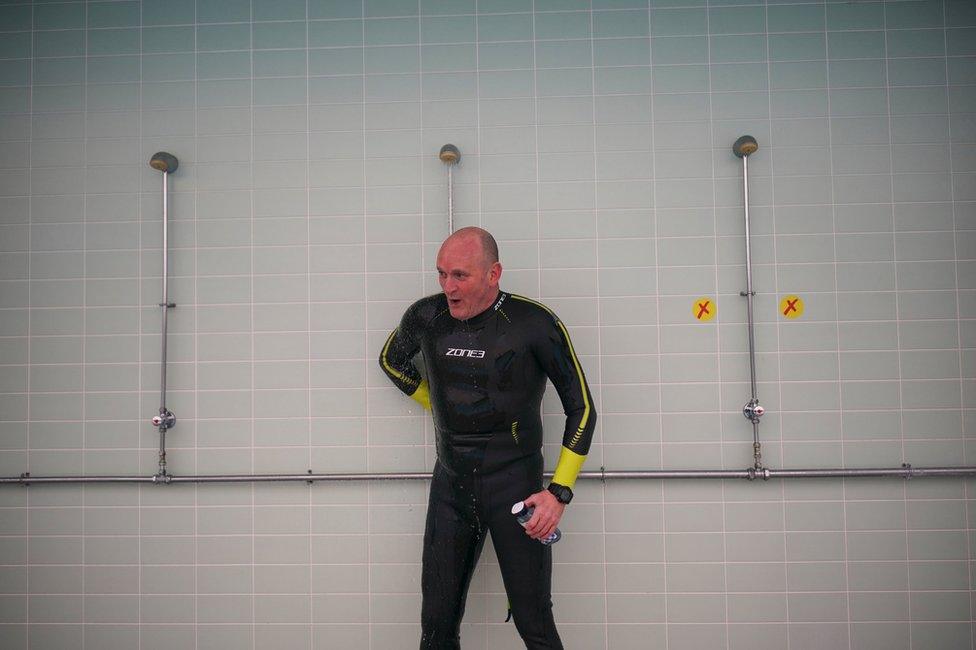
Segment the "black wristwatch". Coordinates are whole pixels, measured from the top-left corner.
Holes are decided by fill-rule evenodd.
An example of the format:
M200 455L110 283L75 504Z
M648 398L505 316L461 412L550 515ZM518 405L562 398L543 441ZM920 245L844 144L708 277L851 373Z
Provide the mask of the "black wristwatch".
M574 497L573 492L569 487L554 483L550 483L547 490L554 495L559 502L565 505L570 503Z

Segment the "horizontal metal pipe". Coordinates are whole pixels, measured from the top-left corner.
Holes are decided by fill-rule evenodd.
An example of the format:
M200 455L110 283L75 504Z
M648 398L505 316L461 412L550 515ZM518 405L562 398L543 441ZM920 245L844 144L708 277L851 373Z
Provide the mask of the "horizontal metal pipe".
M34 483L56 484L87 483L154 483L156 477L152 476L40 476L36 477L23 475L19 477L0 477L0 485L7 484L21 484L28 485Z
M907 465L897 468L795 469L752 468L743 470L605 470L581 472L578 478L596 480L643 479L738 479L837 478L901 478L976 477L976 467L970 466L920 468ZM157 484L184 483L242 483L360 481L381 480L391 481L426 480L432 478L429 472L396 472L390 473L272 474L207 475L103 476L31 476L27 474L15 477L0 477L0 484L17 484L21 485L42 484L144 483Z
M976 477L976 467L938 467L926 468L906 467L897 469L875 468L832 469L793 470L789 469L769 470L769 478L861 478L884 477L900 477L908 479L916 478L957 477Z

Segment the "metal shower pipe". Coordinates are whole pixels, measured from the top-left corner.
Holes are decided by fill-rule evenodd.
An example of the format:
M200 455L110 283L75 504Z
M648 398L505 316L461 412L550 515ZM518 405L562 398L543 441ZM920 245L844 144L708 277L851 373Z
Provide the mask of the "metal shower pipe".
M734 142L732 149L734 155L742 160L743 174L743 187L746 259L746 290L739 293L747 299L748 334L750 369L751 399L743 407L743 414L753 425L753 434L754 468L759 471L762 467L761 443L759 439L759 422L765 411L758 400L756 373L756 360L754 336L754 292L752 282L751 242L748 185L748 157L759 149L755 138L749 135L743 135Z
M440 149L439 158L447 167L448 173L448 185L447 189L448 207L448 234L454 233L454 189L453 170L459 164L461 157L459 149L454 144L446 144Z
M149 166L162 173L162 300L159 304L162 312L161 337L160 404L158 413L150 422L159 429L158 476L166 476L166 455L165 438L167 430L174 427L176 423L175 415L166 407L168 316L168 310L175 307L175 303L170 303L168 295L168 263L169 257L168 234L168 177L179 167L178 158L167 152L158 152L151 157Z
M582 471L577 478L590 480L673 479L743 479L748 481L777 479L820 478L937 478L976 477L976 467L971 466L918 468L904 463L900 468L868 468L788 469L752 468L741 470L616 470ZM31 476L28 472L16 477L0 477L0 485L121 483L174 484L303 482L343 482L376 480L389 481L428 480L432 477L430 472L349 473L315 474L310 471L304 474L199 475L182 476L167 474L148 476ZM552 473L546 472L545 477L551 477Z

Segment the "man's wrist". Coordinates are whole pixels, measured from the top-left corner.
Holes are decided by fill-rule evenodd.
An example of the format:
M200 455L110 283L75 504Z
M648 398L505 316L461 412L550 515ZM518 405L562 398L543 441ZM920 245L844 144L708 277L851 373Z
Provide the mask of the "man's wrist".
M572 490L566 486L553 482L546 488L561 504L566 505L572 501L574 495Z

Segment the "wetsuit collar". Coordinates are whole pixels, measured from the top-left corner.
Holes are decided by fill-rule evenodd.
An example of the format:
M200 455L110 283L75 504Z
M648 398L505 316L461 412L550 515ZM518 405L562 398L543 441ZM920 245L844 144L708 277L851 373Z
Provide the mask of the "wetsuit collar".
M499 293L492 305L478 314L464 321L460 321L472 326L476 326L479 325L490 318L494 314L495 314L510 294L500 290Z

